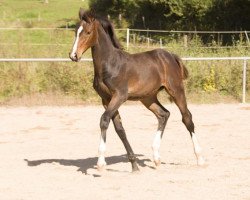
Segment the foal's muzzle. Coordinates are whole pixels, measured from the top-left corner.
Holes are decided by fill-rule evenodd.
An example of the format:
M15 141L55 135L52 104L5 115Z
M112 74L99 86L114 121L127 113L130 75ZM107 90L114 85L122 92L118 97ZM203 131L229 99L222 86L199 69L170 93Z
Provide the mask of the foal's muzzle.
M76 53L69 53L69 56L72 61L77 62L80 60L80 56L79 58Z

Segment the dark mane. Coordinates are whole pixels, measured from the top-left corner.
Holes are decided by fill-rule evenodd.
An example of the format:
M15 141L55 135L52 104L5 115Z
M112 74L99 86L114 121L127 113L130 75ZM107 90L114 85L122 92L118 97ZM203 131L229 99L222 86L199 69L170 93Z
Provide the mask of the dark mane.
M114 47L120 49L122 49L122 47L115 34L115 32L113 26L109 20L107 19L101 18L97 18L97 19L101 24L106 33L108 34Z
M109 36L114 47L118 49L123 49L122 46L118 40L115 34L115 33L112 23L107 19L103 17L97 16L91 9L90 11L86 11L84 14L83 18L82 19L86 21L87 21L89 17L95 18L95 19L99 21L105 31Z

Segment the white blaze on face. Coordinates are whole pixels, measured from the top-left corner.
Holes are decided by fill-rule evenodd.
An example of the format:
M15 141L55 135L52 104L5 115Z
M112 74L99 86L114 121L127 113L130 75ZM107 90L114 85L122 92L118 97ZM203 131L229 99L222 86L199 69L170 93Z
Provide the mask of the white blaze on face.
M77 51L77 48L79 40L80 33L83 31L83 27L81 26L80 26L77 31L77 33L74 44L72 49L71 56L72 57L74 57Z
M157 131L154 137L153 144L152 143L153 155L153 159L156 161L160 160L160 156L159 152L161 141L161 133L162 133L161 131Z

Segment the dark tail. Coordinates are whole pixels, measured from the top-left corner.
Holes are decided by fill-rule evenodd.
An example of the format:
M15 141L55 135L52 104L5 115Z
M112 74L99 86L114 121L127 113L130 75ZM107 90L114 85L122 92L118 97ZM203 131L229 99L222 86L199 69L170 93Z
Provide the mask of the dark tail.
M183 80L187 79L189 74L187 69L183 63L181 58L175 54L172 54L179 66L181 70L182 78Z

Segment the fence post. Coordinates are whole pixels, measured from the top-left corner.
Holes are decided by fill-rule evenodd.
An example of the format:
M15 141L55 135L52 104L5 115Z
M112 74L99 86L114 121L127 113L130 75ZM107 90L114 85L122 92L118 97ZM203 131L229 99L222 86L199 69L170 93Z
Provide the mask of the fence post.
M249 38L246 30L245 33L248 44L250 44Z
M188 45L188 38L186 34L183 36L184 46L186 49Z
M131 29L127 28L127 32L126 41L126 45L128 51L129 45L129 40L130 34L130 30Z
M150 45L150 38L148 36L147 41L147 47L151 46Z
M162 43L162 38L160 38L160 48L162 49L163 48Z
M244 59L243 66L243 79L242 94L242 103L245 103L246 101L246 77L247 63L247 59Z

